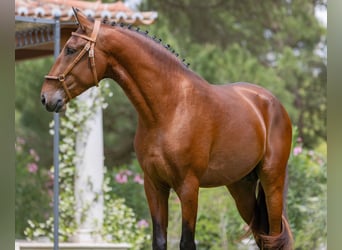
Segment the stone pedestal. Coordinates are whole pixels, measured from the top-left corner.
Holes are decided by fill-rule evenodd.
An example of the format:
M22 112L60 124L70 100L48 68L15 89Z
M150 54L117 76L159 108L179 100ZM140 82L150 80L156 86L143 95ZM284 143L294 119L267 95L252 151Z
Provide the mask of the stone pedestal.
M62 250L126 250L131 249L131 245L126 243L120 243L116 244L112 243L60 243L59 245L59 249ZM15 244L15 250L53 250L53 243L50 242L46 243L38 242L16 241Z

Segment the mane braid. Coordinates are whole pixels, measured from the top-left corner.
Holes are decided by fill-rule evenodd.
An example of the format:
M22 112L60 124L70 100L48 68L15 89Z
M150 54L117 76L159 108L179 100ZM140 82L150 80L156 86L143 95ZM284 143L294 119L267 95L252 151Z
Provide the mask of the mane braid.
M137 32L137 33L153 40L155 43L160 44L172 54L178 58L179 57L179 53L178 53L172 48L170 44L167 43L165 44L162 43L162 39L161 38L157 38L156 35L154 35L150 36L148 30L143 31L139 28L141 27L133 27L133 25L131 24L126 25L126 24L121 22L119 23L118 23L114 21L110 22L106 19L105 18L102 22L102 23L110 26L114 26L122 28L126 28L129 30ZM189 68L190 64L191 63L186 63L186 59L183 58L183 59L179 61L186 67Z

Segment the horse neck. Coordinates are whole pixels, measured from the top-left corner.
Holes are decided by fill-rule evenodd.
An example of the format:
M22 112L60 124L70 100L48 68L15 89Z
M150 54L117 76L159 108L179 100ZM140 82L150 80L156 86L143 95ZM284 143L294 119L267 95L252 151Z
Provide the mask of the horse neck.
M135 107L139 115L139 120L147 124L154 124L164 121L166 117L170 117L178 102L179 97L179 84L181 84L190 72L174 55L148 37L133 31L118 27L107 33L106 41L112 41L108 49L110 56L110 71L108 76L116 81L122 88Z

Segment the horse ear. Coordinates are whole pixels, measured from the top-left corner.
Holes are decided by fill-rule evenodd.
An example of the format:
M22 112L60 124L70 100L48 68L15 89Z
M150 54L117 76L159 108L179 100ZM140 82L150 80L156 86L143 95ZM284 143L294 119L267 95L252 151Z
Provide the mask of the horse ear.
M74 15L78 23L83 31L86 31L87 26L89 29L91 25L91 23L88 19L86 15L83 13L77 8L72 7L72 9L74 13Z

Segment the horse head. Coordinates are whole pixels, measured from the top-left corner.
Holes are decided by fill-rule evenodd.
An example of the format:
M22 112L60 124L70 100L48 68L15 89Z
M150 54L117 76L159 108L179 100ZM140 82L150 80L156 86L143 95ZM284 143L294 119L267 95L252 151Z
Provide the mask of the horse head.
M73 98L79 95L92 86L97 85L99 80L103 78L106 67L106 55L100 48L101 40L99 37L100 21L90 19L77 9L73 9L76 18L78 22L78 28L76 32L72 32L71 37L68 39L47 76L45 76L45 80L42 86L41 95L41 101L48 111L53 112L59 112L66 109L66 103L68 102Z

